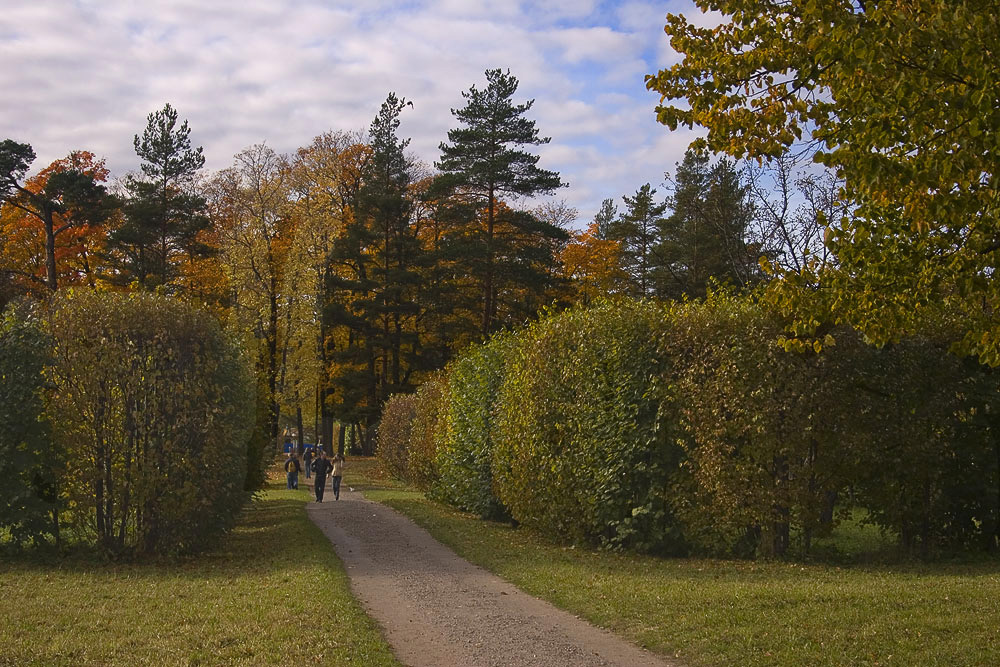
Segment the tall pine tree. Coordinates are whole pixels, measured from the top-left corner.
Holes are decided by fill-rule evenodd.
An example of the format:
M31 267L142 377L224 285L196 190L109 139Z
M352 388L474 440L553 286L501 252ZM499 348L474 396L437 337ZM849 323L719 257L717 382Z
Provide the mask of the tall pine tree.
M564 185L558 173L537 167L538 157L520 148L545 144L551 139L540 137L534 122L524 116L534 103L513 104L512 99L518 87L517 78L498 69L486 70L487 86L483 91L474 86L463 94L467 106L451 112L463 125L448 132L448 143L440 143L441 159L435 165L441 172L436 189L450 192L480 226L475 232L462 235L464 269L481 284L481 335L488 336L498 328L498 310L501 296L505 296L513 309L520 311L537 306L538 296L513 288L515 284L530 285L537 280L544 282L544 271L537 268L538 263L549 265L552 259L533 256L547 251L548 240L565 236L565 232L526 213L504 205L503 197L516 198L547 194Z
M629 277L630 290L633 296L644 298L655 294L656 276L662 269L658 261L657 248L660 247L664 213L667 205L663 202L657 203L654 198L656 191L647 182L637 190L633 197L623 196L626 209L620 217L606 224L608 238L616 240L620 243L622 264L624 270ZM607 215L607 205L611 200L606 200L601 212Z
M178 125L178 112L168 102L163 109L150 114L143 134L134 136L135 151L141 159L142 176L131 175L126 178L125 221L110 234L108 245L115 272L111 277L114 282L126 284L135 281L147 290L163 284L176 291L180 286L175 283L181 263L210 255L213 250L200 239L200 233L210 227L211 222L206 212L206 200L194 189L194 177L206 162L201 147L193 148L190 139L190 129L186 120Z
M372 444L373 429L383 402L390 394L411 389L411 375L418 353L414 321L420 309L414 297L418 280L415 268L420 261L421 248L410 222L412 205L409 191L412 166L404 151L410 140L398 139L399 116L406 102L390 93L370 127L368 154L360 169L361 182L340 235L333 243L329 258L332 269L327 276L327 301L323 316L326 327L334 342L332 354L335 370L332 380L338 400L335 410L343 421L360 426L366 447Z

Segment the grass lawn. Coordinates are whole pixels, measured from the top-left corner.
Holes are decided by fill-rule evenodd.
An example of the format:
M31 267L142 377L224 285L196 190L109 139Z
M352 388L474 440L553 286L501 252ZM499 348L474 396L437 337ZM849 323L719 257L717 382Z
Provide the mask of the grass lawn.
M423 495L397 485L369 479L366 464L360 463L346 473L345 481L366 487L366 494L408 515L464 557L496 573L529 592L664 655L675 656L690 665L1000 665L1000 562L883 566L846 566L695 559L661 559L559 547L525 530L477 519L424 499Z
M273 479L262 499L248 507L236 528L216 549L185 560L135 565L119 565L73 557L35 564L24 558L0 560L0 665L165 664L169 665L260 664L398 665L375 623L368 618L349 592L346 576L328 541L305 515L306 490L285 491L283 474Z

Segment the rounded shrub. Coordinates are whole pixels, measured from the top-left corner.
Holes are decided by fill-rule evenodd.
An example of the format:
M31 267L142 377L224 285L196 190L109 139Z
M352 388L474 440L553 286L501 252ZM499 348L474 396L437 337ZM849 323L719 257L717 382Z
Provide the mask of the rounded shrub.
M126 294L86 291L65 291L55 295L46 318L53 345L51 420L67 455L65 485L76 526L94 536L101 547L112 553L167 553L196 550L230 527L247 496L243 489L246 475L246 441L253 423L253 378L240 351L210 315L176 299L147 293Z
M376 454L379 472L394 479L403 480L407 479L411 429L417 400L414 394L395 394L385 402L378 427L376 443Z
M447 379L443 373L437 373L421 385L414 396L414 414L410 430L406 480L422 490L428 490L434 486L439 476L436 461L438 443L443 432L449 397Z

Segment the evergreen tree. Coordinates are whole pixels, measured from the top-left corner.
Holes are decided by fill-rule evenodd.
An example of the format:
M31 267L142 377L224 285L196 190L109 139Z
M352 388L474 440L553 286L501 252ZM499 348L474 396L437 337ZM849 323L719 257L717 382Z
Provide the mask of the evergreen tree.
M487 86L483 91L473 86L463 94L467 106L451 112L464 126L448 131L448 143L439 144L442 154L436 166L442 173L436 188L455 194L460 203L456 209L472 219L478 218L480 229L461 235L465 270L481 284L481 335L488 336L498 328L499 300L506 298L509 308L521 311L538 305L538 295L510 288L528 285L544 288L544 276L535 264L540 260L548 266L552 260L533 255L547 252L548 240L565 236L565 232L526 213L503 206L502 197L528 197L552 192L563 185L558 173L537 167L538 158L520 147L546 144L550 139L540 137L533 121L524 116L534 103L514 104L512 98L518 87L518 80L508 72L486 70Z
M608 238L619 241L621 250L622 266L628 276L632 295L640 298L654 295L656 282L654 277L661 268L658 263L656 252L660 245L664 213L666 209L666 203L656 203L654 197L656 190L648 182L637 190L633 197L623 196L627 210L618 218L606 224ZM614 209L608 205L611 200L605 200L602 210L602 214L607 214Z
M704 296L710 280L745 287L758 277L756 258L746 242L746 233L752 214L747 191L730 160L724 159L712 166L708 153L688 149L677 169L673 190L666 203L673 213L661 223L661 239L655 251L657 257L656 290L661 297L678 298L684 295L693 298Z
M324 312L325 324L337 342L331 355L336 367L333 380L338 398L338 416L345 422L362 426L365 445L372 445L373 428L383 402L392 394L413 389L410 378L416 363L418 347L414 321L420 309L415 296L418 278L415 268L421 260L421 249L411 224L412 203L409 190L412 179L412 164L404 153L409 141L398 139L399 114L407 102L390 93L369 129L369 153L361 168L361 181L352 205L353 215L345 221L341 235L334 242L329 258L332 268L327 278L327 302Z
M419 311L415 293L419 277L415 269L421 258L421 248L411 223L413 203L409 190L412 179L412 165L404 153L410 139L400 140L396 135L400 113L407 102L391 92L370 128L372 156L367 166L359 200L359 214L367 219L378 239L375 251L374 279L376 283L380 382L384 396L412 389L409 378L415 361L417 344L413 329L413 320Z
M174 289L180 263L211 255L212 249L201 241L199 234L210 227L211 222L206 213L206 200L194 190L194 177L206 162L201 147L192 148L187 120L178 126L178 112L168 102L163 109L150 114L143 134L134 136L135 151L142 161L141 168L142 176L130 175L125 180L126 197L124 223L109 235L109 248L116 271L113 280L119 283L137 282L148 289L161 285L171 285Z
M594 217L593 222L596 226L596 238L599 240L607 240L611 238L612 229L614 224L618 217L618 210L612 197L603 200L600 210Z

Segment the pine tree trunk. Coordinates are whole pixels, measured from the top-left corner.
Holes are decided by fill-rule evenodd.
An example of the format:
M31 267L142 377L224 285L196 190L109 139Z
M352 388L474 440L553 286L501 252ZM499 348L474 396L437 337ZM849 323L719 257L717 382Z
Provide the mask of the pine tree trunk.
M495 295L494 278L494 250L493 245L495 218L495 192L491 187L488 194L488 207L486 245L486 269L484 281L484 303L482 325L482 335L488 338L492 331L492 325Z
M57 280L55 250L55 238L53 212L46 210L43 217L45 233L46 284L54 292L57 288Z

